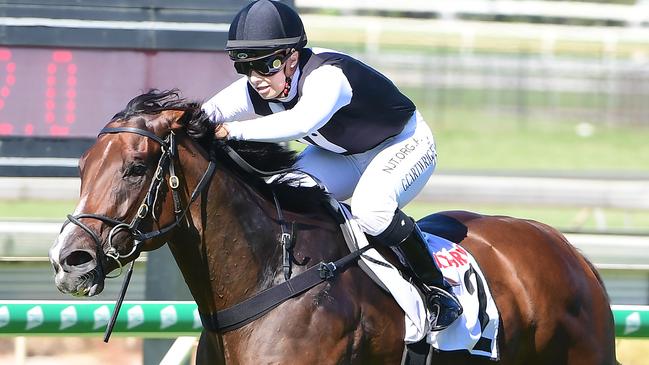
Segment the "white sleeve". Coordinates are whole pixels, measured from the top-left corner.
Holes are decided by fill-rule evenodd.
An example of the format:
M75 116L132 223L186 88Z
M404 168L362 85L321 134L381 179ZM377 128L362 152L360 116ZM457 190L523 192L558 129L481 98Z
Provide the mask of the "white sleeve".
M229 122L225 124L229 132L229 138L266 142L282 142L301 138L318 129L328 122L334 113L352 101L352 87L340 68L329 65L325 65L313 70L304 81L301 98L292 109L275 113L270 115L250 120Z
M219 92L202 105L202 109L207 113L213 123L219 123L256 117L252 103L249 96L247 86L248 82L246 76L237 80Z

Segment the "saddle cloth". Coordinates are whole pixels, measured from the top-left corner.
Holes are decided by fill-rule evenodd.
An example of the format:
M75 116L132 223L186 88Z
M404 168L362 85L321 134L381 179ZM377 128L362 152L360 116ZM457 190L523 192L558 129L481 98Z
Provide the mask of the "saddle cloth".
M441 331L429 332L430 315L426 308L420 292L409 282L403 278L397 269L381 256L374 248L361 255L361 259L374 275L370 275L392 294L399 305L405 312L405 331L404 342L415 343L426 337L427 342L437 351L467 351L471 354L497 360L498 356L497 336L498 332L499 314L484 276L476 262L470 254L460 246L443 238L424 232L430 252L435 252L434 257L444 276L453 286L453 290L463 307L463 314L452 325ZM345 205L340 204L341 209L346 221L346 228L352 233L354 242L358 249L369 244L365 235Z

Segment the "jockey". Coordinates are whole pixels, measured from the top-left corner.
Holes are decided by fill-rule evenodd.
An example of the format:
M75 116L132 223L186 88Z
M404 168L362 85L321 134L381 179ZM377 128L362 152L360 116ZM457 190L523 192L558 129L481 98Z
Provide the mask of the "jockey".
M300 17L291 7L276 1L260 0L249 4L236 15L230 27L226 48L237 72L244 76L213 96L202 107L215 124L215 138L220 139L278 142L297 140L308 145L301 154L296 167L319 180L333 197L339 200L351 199L351 210L364 232L375 242L391 247L411 274L416 285L424 294L433 318L432 330L441 330L451 324L462 312L462 308L429 252L421 232L413 220L401 211L422 189L432 174L436 164L435 143L430 129L412 102L385 76L350 56L330 50L305 47L307 39Z

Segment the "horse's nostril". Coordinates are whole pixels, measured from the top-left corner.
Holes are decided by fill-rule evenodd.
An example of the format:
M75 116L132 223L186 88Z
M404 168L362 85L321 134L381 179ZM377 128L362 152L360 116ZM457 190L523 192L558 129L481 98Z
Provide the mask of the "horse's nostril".
M88 252L84 251L73 251L65 260L65 264L68 266L78 266L86 263L92 261L92 257Z

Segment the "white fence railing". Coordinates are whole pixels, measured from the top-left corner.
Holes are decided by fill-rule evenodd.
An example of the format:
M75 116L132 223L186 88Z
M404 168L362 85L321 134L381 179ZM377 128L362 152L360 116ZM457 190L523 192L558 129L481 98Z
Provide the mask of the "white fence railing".
M80 178L39 178L17 177L0 177L0 199L5 200L70 200L77 199L79 195L80 183Z
M519 18L534 17L543 17L557 19L573 19L611 21L637 26L649 21L649 4L640 0L633 5L578 2L491 0L466 0L444 1L416 0L401 1L383 0L296 0L295 5L300 9L335 9L343 12L366 11L393 11L415 13L434 13L445 19L452 19L464 16L478 16L494 18L501 16L507 16Z
M649 181L645 179L594 179L450 175L436 174L431 180L420 195L420 199L435 202L451 202L460 207L476 203L490 203L532 206L544 206L577 207L588 210L593 214L600 230L606 230L606 220L602 208L613 208L630 211L649 211ZM567 234L568 239L591 259L602 273L611 297L616 303L639 304L649 303L649 236ZM60 229L60 223L20 222L0 222L0 256L21 257L45 256L48 248ZM78 197L79 178L40 179L36 178L2 178L0 182L0 199L64 199L73 200ZM32 277L36 278L36 271L43 272L47 263L42 263L42 267L33 269ZM49 282L40 285L52 286Z
M458 175L436 174L428 183L419 196L419 200L439 203L476 204L503 204L533 206L571 207L587 210L595 216L598 229L603 230L607 228L606 217L603 210L609 208L627 211L649 211L649 179L607 179L498 176ZM0 178L0 200L73 200L78 198L80 182L78 178ZM33 234L39 232L34 229L58 229L59 224L53 224L47 228L42 224L37 228L13 222L4 223L5 227L14 231L22 231L28 246ZM5 228L0 222L0 231Z
M515 204L520 205L586 207L593 208L613 208L629 210L649 210L649 180L558 178L534 177L497 176L446 175L438 174L433 176L420 196L424 200L441 202Z
M527 205L615 208L633 210L649 210L649 179L583 178L497 176L461 175L448 175L439 173L434 175L420 195L420 199L438 202L448 202L505 203ZM10 178L0 178L0 199L7 200L35 199L50 200L73 200L78 198L80 183L78 178Z
M573 244L591 260L601 273L613 303L626 304L649 304L649 236L600 235L588 234L566 234L569 241ZM51 281L51 268L47 259L43 258L47 253L47 249L58 233L58 226L46 225L53 228L46 234L37 222L19 224L24 228L32 226L34 231L42 231L38 235L31 238L33 243L23 245L24 233L11 232L11 227L16 222L0 223L0 285L0 293L4 297L28 299L35 292L39 293L41 299L59 297ZM133 298L144 298L144 276L135 277L129 295ZM119 286L114 284L107 287L107 297L115 296ZM31 255L31 257L16 257L16 254ZM145 268L143 264L138 271L142 272ZM6 242L13 242L9 246ZM526 241L519 244L525 245Z

